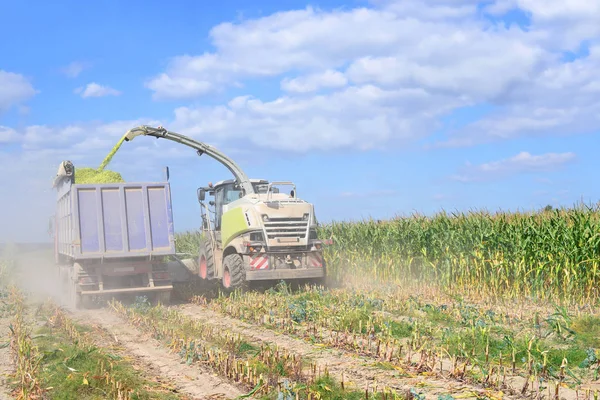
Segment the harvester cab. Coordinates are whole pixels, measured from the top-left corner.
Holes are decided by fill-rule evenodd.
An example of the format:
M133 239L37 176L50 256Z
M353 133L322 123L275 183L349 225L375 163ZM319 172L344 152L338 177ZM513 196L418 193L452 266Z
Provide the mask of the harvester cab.
M317 222L313 205L297 197L296 185L290 181L271 182L261 179L249 179L235 162L211 146L177 133L171 132L161 127L140 126L129 131L126 135L127 142L140 134L167 139L194 148L199 155L207 154L227 167L235 178L198 188L197 193L202 219L202 231L196 263L186 260L182 264L203 280L220 281L226 290L232 290L251 281L303 280L322 283L326 276L326 267L323 255L323 242L317 238ZM207 194L211 199L206 204Z

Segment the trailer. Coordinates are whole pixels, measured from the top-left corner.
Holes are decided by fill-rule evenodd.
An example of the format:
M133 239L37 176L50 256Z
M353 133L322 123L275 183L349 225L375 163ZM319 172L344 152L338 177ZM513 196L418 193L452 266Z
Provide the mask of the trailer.
M172 279L167 267L169 258L176 255L170 187L167 170L165 182L97 184L74 184L75 168L70 161L63 161L53 185L57 192L56 212L52 220L55 260L63 291L70 307L75 308L87 307L94 298L103 298L124 295L145 295L164 304L169 303L172 289Z

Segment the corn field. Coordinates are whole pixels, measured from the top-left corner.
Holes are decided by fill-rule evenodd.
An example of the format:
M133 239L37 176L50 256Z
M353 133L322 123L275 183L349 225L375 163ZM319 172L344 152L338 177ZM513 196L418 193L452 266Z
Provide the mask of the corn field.
M329 272L334 278L343 279L346 275L372 278L381 281L407 281L435 282L445 287L479 289L493 295L526 296L561 298L584 301L598 301L600 284L600 211L599 207L581 207L535 213L440 213L432 217L416 215L384 222L368 221L354 223L336 222L320 227L320 238L334 238L335 244L328 249Z
M385 283L434 282L442 287L479 291L488 295L516 297L526 296L596 302L600 297L600 207L583 205L575 208L528 213L490 213L481 211L466 213L439 213L432 217L416 215L385 221L335 222L319 226L319 237L323 239L333 238L335 244L327 247L326 255L329 276L336 281L357 280ZM178 251L197 254L198 233L192 232L177 235Z

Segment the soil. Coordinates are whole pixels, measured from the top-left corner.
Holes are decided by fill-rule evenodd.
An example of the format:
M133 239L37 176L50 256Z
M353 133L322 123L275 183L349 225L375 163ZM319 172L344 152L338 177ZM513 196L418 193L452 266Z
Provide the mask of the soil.
M401 393L407 393L412 387L417 392L423 392L425 399L437 399L440 395L456 393L461 393L461 399L477 399L479 395L486 395L490 398L496 398L494 392L458 382L440 380L433 377L417 376L399 376L400 371L392 371L373 366L374 360L349 354L339 350L316 345L264 328L238 320L208 309L202 306L188 304L175 307L184 314L193 318L206 321L212 325L243 335L258 343L262 342L276 345L281 349L296 353L305 359L313 361L322 369L328 368L330 374L339 380L343 379L347 387L363 391L368 387L372 389L377 384L380 388L384 385ZM513 398L504 394L502 398L508 399Z
M112 346L118 346L127 354L131 356L133 364L137 367L145 371L150 375L162 380L177 391L195 399L231 399L244 394L240 389L203 368L196 365L190 366L184 364L178 356L169 352L158 341L130 326L125 320L106 309L94 309L92 310L81 310L73 313L74 319L91 326L105 330L105 341L112 341L112 343L103 343L103 347Z
M460 394L455 398L468 399L482 398L497 399L524 398L520 396L509 396L486 390L478 386L428 374L416 375L415 371L385 368L375 365L375 359L360 356L349 352L318 345L253 324L233 318L199 305L186 304L172 307L190 317L205 321L211 325L242 335L254 343L275 344L280 348L299 355L307 361L315 362L322 371L326 368L333 377L344 382L346 387L363 391L368 387L385 386L405 394L413 387L417 393L422 391L425 399L436 399L443 394ZM82 310L71 312L75 319L96 329L98 345L110 349L125 357L149 379L159 383L165 388L179 394L185 399L233 399L244 394L244 390L229 381L214 374L204 366L196 364L189 366L181 361L178 355L170 352L165 346L108 309L98 309ZM34 252L20 258L21 270L21 286L29 292L29 301L42 301L52 296L59 303L62 294L56 281L55 266L48 254ZM10 373L12 368L9 348L0 349L0 374ZM9 318L0 318L0 344L7 337ZM0 376L0 400L11 399L5 384ZM575 392L563 388L560 397L568 400L576 399ZM517 380L510 382L512 387L521 387L524 381ZM546 390L545 398L550 398Z
M9 375L14 372L13 370L10 347L0 348L0 400L6 400L11 399L10 390L8 384ZM9 327L11 318L2 316L0 319L0 347L10 340L10 334Z
M459 397L465 399L488 398L492 399L499 398L508 399L529 398L518 393L525 383L525 378L515 376L506 378L506 384L515 391L515 395L509 395L506 390L501 394L495 391L485 389L479 386L460 382L456 380L442 378L433 374L417 376L410 371L402 371L404 376L400 377L398 372L386 370L374 366L375 360L348 352L312 344L306 341L253 324L244 322L200 305L185 304L176 307L179 311L188 316L245 336L257 342L272 344L316 362L321 368L327 367L332 375L339 379L343 379L351 381L356 389L373 388L375 382L395 389L399 392L405 392L411 388L423 393L427 399L438 399L438 395L460 393ZM600 390L600 382L594 382L586 385L584 390L579 392L566 387L560 389L560 400L591 399L594 391ZM546 382L547 388L540 391L540 399L547 399L554 398L554 382ZM448 360L444 360L444 370L448 371L452 365ZM590 389L589 397L585 397L585 389ZM413 361L419 361L417 356ZM536 382L534 389L538 386Z
M95 338L102 347L115 349L128 358L136 368L145 372L146 378L162 383L173 391L183 394L183 398L206 400L211 399L232 399L246 393L241 389L197 365L189 366L181 362L180 358L164 347L156 340L138 330L123 319L106 309L91 309L87 310L68 311L75 321L99 329L99 336ZM60 304L64 304L64 295L61 291L51 252L43 251L24 252L18 256L20 274L18 278L19 286L26 290L29 302L40 302L50 298ZM3 356L5 350L0 350L0 364ZM0 400L4 399L0 391ZM0 321L0 328L4 327ZM9 367L11 362L8 358Z

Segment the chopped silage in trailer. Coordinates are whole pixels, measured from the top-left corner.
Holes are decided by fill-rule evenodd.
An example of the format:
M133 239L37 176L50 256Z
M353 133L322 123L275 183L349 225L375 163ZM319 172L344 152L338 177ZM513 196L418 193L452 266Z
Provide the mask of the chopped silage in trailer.
M120 183L124 183L125 181L120 173L108 170L105 169L121 146L125 139L124 135L111 150L102 162L98 169L90 168L79 168L75 170L75 184L97 184Z

